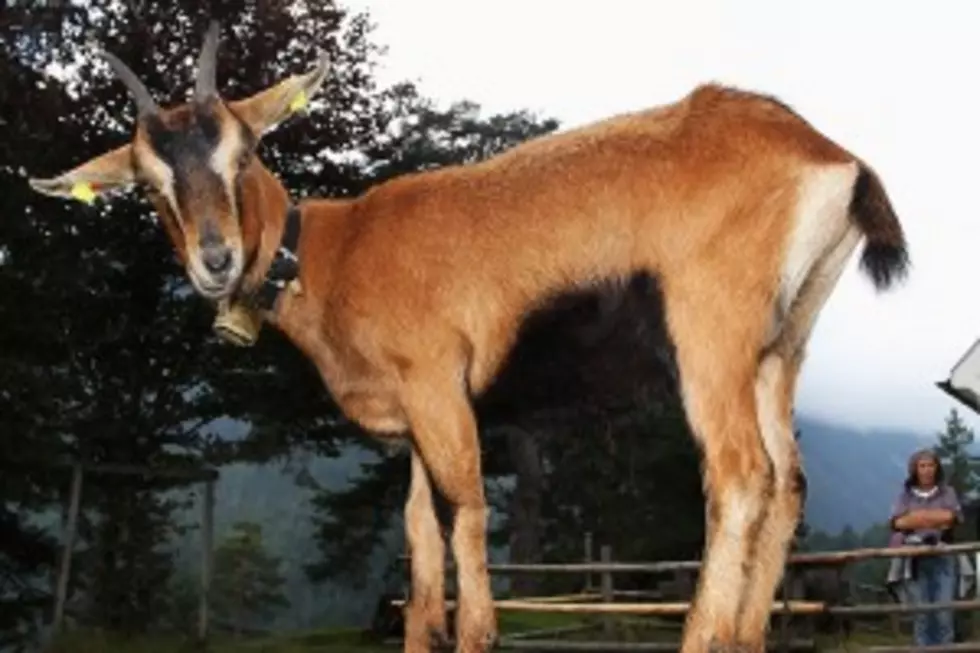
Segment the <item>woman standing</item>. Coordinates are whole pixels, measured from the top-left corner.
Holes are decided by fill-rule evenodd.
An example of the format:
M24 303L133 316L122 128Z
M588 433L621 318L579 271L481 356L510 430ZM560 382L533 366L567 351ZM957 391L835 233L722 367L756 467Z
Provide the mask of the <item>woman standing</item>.
M908 477L892 511L890 522L893 531L890 546L913 546L950 544L953 540L953 528L963 520L962 510L955 490L944 482L944 473L940 460L931 449L916 451L909 460ZM897 559L906 561L908 566L903 576L907 579L909 591L916 603L953 602L956 585L956 564L954 556L936 555ZM917 613L914 618L914 639L917 646L952 643L954 639L954 622L952 609L940 611Z

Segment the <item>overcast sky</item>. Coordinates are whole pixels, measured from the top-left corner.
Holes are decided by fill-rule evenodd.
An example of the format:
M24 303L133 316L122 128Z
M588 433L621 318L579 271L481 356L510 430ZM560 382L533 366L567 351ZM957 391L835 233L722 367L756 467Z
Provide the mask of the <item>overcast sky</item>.
M375 39L389 48L381 74L385 81L410 78L436 100L473 99L491 111L528 108L559 118L565 127L680 98L701 81L714 80L775 94L792 105L828 135L871 163L883 178L908 234L914 268L905 287L878 297L867 280L857 273L855 256L817 325L799 389L797 409L863 427L884 426L936 431L954 402L935 387L980 333L980 301L972 282L980 239L980 212L974 199L980 176L975 153L980 151L980 105L977 91L980 42L975 32L980 8L965 2L897 3L884 0L799 2L771 0L606 0L586 3L567 0L498 0L480 3L451 0L345 0L348 7L368 10L377 24ZM965 406L961 409L975 429L980 423Z

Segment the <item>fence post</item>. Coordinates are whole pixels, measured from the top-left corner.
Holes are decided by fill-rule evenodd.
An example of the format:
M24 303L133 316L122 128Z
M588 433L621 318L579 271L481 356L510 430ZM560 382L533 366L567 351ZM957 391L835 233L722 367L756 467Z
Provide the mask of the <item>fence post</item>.
M784 611L780 620L780 651L783 653L789 653L790 647L790 626L791 614L789 611L789 605L794 577L794 566L790 564L785 566L784 575L782 582L782 594Z
M612 603L614 600L614 589L612 572L608 570L604 570L601 575L601 591L603 603ZM612 557L611 550L611 546L603 544L600 549L600 561L604 564L610 564ZM608 636L614 633L614 624L613 615L605 614L603 621L603 630Z
M892 633L895 637L901 636L902 632L902 615L898 613L894 613L890 615L890 622Z
M847 597L844 596L844 575L846 561L835 565L835 574L837 586L837 603L842 606L845 602ZM847 615L837 615L838 639L839 642L845 642L848 635L847 630L847 626L853 623L853 621L849 621Z
M211 567L213 559L213 540L215 493L215 483L212 479L205 482L202 506L202 533L200 589L198 623L198 638L200 642L205 642L208 636L209 624L209 602L211 575Z
M584 533L584 563L588 565L593 562L593 544L592 533L589 531ZM592 582L592 573L586 570L585 577L585 581L584 592L587 593L591 592L593 587Z
M73 546L77 527L77 520L80 507L80 500L82 488L83 468L80 463L75 463L73 470L70 503L67 522L65 529L61 561L56 594L56 599L53 629L54 633L58 634L62 628L69 581Z

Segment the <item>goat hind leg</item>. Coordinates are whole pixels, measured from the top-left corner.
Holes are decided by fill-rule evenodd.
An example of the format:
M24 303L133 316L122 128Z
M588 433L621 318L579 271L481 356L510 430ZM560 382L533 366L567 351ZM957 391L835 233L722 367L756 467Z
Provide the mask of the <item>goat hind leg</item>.
M760 362L756 382L756 390L761 432L767 450L774 463L775 495L770 514L766 518L747 593L743 598L744 610L740 626L740 634L747 637L764 631L768 623L770 606L777 585L784 572L788 549L802 510L805 479L800 463L798 447L792 429L792 408L796 382L805 354L806 345L819 314L836 285L861 236L857 229L846 228L810 272L793 305L780 335Z
M770 620L771 608L777 586L784 575L786 561L802 508L802 495L805 481L800 466L798 448L792 429L791 401L798 364L796 357L786 358L777 353L768 353L760 364L756 384L756 394L760 430L766 450L773 464L773 499L763 519L753 555L746 589L741 599L738 640L760 642L764 641Z
M705 555L695 599L686 619L681 653L702 653L708 651L756 649L757 641L738 639L739 603L747 581L746 571L771 487L771 466L759 436L751 382L740 375L729 377L730 383L715 384L701 382L712 377L690 377L692 367L688 366L689 380L682 380L686 407L691 425L701 444L704 458L706 497L708 502L710 535L707 539ZM718 379L717 369L709 367L714 378Z

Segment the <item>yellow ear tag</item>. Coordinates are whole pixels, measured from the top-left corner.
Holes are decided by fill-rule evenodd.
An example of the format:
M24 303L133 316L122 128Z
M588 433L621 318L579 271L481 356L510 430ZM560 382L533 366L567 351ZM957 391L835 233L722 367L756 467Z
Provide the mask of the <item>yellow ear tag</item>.
M293 100L290 105L290 111L297 112L304 108L308 103L308 98L305 90L300 90L296 97Z
M71 192L72 196L77 199L88 204L92 204L96 200L96 195L91 185L87 183L77 183L72 187Z

